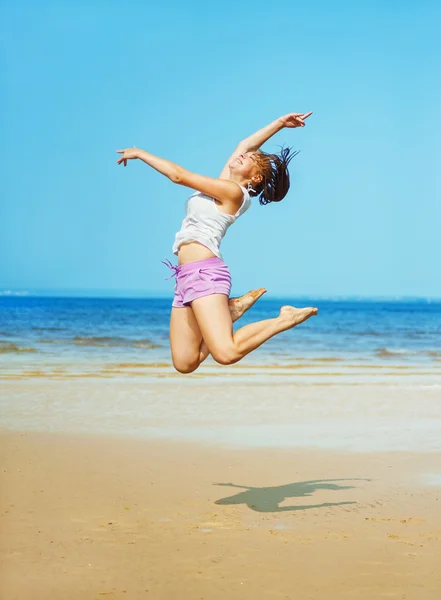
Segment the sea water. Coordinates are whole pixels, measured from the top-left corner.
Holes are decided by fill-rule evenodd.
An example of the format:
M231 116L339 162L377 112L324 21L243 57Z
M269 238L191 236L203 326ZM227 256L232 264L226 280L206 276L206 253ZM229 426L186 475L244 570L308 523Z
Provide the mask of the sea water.
M0 297L0 356L1 370L37 367L41 365L86 364L91 367L109 362L171 365L169 342L170 299L145 298L139 299L35 297ZM271 318L277 315L281 305L286 304L319 306L319 314L294 329L274 337L246 358L246 365L279 366L318 362L323 363L355 362L360 364L441 366L441 301L358 301L262 298L235 324L235 328L253 321Z

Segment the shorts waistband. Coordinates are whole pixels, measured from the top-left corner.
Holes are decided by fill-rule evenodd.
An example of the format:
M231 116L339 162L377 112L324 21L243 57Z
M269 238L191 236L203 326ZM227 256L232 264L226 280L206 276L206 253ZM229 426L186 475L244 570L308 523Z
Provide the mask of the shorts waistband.
M210 258L186 263L177 266L178 272L183 272L199 268L208 267L216 265L224 265L226 266L223 260L217 257Z
M212 257L212 258L194 261L180 265L175 265L171 263L167 258L166 261L161 261L173 272L168 279L177 275L178 273L183 272L191 271L196 269L207 268L215 266L227 266L222 259L216 257Z

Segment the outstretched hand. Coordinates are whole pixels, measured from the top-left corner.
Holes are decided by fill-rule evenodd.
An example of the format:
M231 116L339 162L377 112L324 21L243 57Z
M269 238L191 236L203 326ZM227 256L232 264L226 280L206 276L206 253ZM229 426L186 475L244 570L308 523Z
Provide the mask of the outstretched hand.
M127 148L123 150L117 150L116 152L122 155L117 162L118 165L124 162L124 165L126 168L127 164L127 160L135 159L138 158L138 150L135 145L133 148Z
M313 113L311 112L307 113L290 113L280 118L280 120L283 126L289 128L302 127L306 126L304 121Z

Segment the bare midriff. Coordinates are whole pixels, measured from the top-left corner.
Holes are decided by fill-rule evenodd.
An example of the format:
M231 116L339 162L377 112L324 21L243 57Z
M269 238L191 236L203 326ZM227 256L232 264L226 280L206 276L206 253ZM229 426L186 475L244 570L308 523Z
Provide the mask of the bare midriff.
M180 265L196 261L203 260L216 257L216 255L204 245L197 242L188 242L181 244L178 254L178 264Z

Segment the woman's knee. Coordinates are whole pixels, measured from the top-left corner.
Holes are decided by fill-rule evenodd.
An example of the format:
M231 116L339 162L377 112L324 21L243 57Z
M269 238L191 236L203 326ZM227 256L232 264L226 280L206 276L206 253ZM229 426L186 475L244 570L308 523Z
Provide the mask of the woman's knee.
M237 350L232 346L222 347L216 348L211 351L212 356L215 361L222 365L230 365L235 363L239 361L241 357L238 354Z
M199 360L187 360L183 359L173 358L173 366L179 373L184 374L189 374L195 371L198 367L200 363Z

